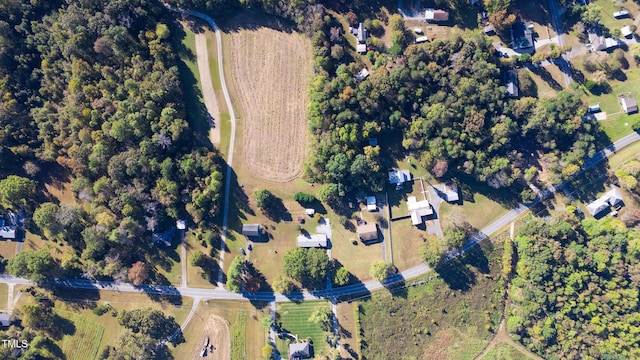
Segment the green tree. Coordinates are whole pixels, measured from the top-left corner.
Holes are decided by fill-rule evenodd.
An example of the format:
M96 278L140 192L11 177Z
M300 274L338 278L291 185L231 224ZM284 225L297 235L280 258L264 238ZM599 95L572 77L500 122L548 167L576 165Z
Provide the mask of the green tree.
M122 310L118 316L118 323L125 328L130 329L133 333L147 335L156 340L163 340L171 335L180 328L180 327L172 316L165 316L162 311L151 308L142 308L144 309Z
M13 205L23 204L33 195L35 188L35 184L33 180L14 175L10 175L4 179L0 180L0 196L4 202Z
M319 325L324 331L330 331L332 327L332 319L333 315L331 311L328 307L316 307L308 319L309 322Z
M192 253L189 260L190 260L190 264L193 266L199 266L199 267L203 266L206 262L206 256L203 252L198 250Z
M7 265L7 271L12 275L23 277L25 277L37 283L42 283L50 277L54 275L53 272L56 267L56 262L47 251L47 250L43 248L35 251L24 251L17 254L10 258Z
M305 193L303 192L299 192L294 195L294 200L301 203L310 203L315 201L316 199L314 195Z
M257 206L261 209L267 209L273 200L274 196L269 190L265 189L261 189L261 190L256 191L254 195L255 195L257 202Z
M34 212L33 216L33 220L38 227L44 231L49 236L55 237L62 230L60 222L56 219L59 211L59 207L55 204L50 202L45 202L38 207Z
M395 268L392 263L388 263L379 261L372 264L370 270L370 275L374 280L382 282L386 281L389 275L393 274L395 272Z
M335 272L334 277L334 284L341 286L347 285L350 281L351 275L347 269L343 267L339 267Z
M435 268L439 267L443 262L445 258L446 252L446 248L439 239L435 241L427 241L423 243L420 247L419 251L420 257L423 261L432 267Z
M447 246L454 248L461 248L466 242L469 235L468 231L462 227L456 225L450 226L445 228L444 232L444 239Z
M591 3L582 8L584 9L581 14L581 19L583 23L590 24L595 24L599 23L602 17L602 8L595 3Z
M329 202L332 201L337 200L340 195L339 187L338 184L330 183L323 185L318 191L318 199L325 202Z
M297 247L287 251L283 257L284 263L283 271L286 275L298 281L305 287L318 287L325 284L330 261L323 249L315 248L297 248Z
M276 292L285 293L291 292L295 290L295 287L291 280L285 276L281 275L278 275L273 281L272 283L272 287Z
M271 360L275 359L274 353L274 349L272 345L270 344L265 344L261 349L261 354L264 360Z
M51 309L47 308L41 303L37 303L32 305L23 305L19 310L22 317L22 325L37 330L51 331L55 324L55 316Z

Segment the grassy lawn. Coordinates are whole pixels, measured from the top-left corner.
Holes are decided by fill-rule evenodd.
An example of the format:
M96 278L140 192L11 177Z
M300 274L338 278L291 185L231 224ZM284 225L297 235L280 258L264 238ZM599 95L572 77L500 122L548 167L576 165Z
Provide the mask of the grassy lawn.
M473 359L488 342L493 333L486 328L496 329L499 322L502 306L502 282L498 281L500 269L501 245L486 242L480 247L476 247L463 258L441 270L439 275L425 284L413 287L401 288L392 292L377 292L368 300L362 302L360 321L364 336L363 356L370 359L413 358L423 357L427 353L429 358L448 359Z
M640 120L640 115L637 114L629 115L623 113L617 97L620 94L628 94L636 100L640 98L640 89L637 85L640 81L640 71L633 63L629 55L627 55L630 65L629 69L624 71L626 78L625 82L614 79L608 80L611 89L601 89L597 87L591 92L583 90L583 99L589 105L600 104L602 111L607 113L607 119L598 122L612 143L617 140L632 132L631 126ZM593 78L593 74L588 73L584 68L583 61L585 56L583 56L572 59L572 64L583 73L587 79Z
M433 234L429 234L425 231L420 229L412 224L410 218L391 222L393 255L394 264L400 271L405 270L423 263L419 256L419 248L424 241L434 241L438 238Z
M13 256L17 253L17 250L18 242L15 242L7 240L2 240L4 241L0 241L0 256L3 258L8 259Z
M535 83L537 88L538 98L553 98L558 94L558 90L553 88L541 75L534 72L526 68L519 71L524 71L528 72Z
M440 206L440 214L441 226L444 228L449 224L452 214L457 215L468 222L477 229L481 229L495 220L507 212L509 210L502 204L495 201L479 192L470 193L465 191L463 187L463 205L444 203Z
M306 301L298 304L294 303L284 303L278 304L277 311L277 320L281 325L282 330L298 336L299 340L310 338L313 345L313 350L316 355L328 355L329 347L326 341L326 334L317 324L307 321L312 312L318 307L330 307L329 303L324 301ZM284 340L277 340L277 346L280 354L288 354L288 342Z
M25 239L23 243L22 251L37 250L42 248L46 249L53 258L60 260L65 253L74 251L70 246L66 245L61 242L56 242L44 239L39 235L31 233L27 231L25 235Z
M212 246L207 244L208 242L208 238L213 236L212 231L189 230L186 235L185 240L187 251L187 280L188 286L207 288L215 287L218 279L218 251L213 248L212 265L204 267L209 271L205 271L202 267L190 265L189 259L194 252L199 251L209 256L212 254Z
M487 352L480 360L511 360L522 359L522 353L512 346L504 343L500 343Z
M608 165L610 169L617 169L621 165L629 160L637 157L640 153L640 141L638 141L631 145L630 145L623 149L618 151L614 154L608 159Z
M58 311L59 315L72 322L75 329L72 335L65 334L60 343L60 347L68 360L84 360L95 359L98 355L99 345L101 342L105 328L97 322L86 316L66 311Z
M356 308L357 303L342 302L337 305L337 315L338 319L341 349L341 355L343 359L358 359L358 341L359 335L356 323Z
M93 359L94 357L83 357L89 354L100 354L105 347L115 345L123 328L117 323L117 317L111 311L99 317L91 312L96 305L109 304L116 312L150 307L161 311L168 316L173 316L179 325L186 319L193 302L191 298L172 297L155 301L145 294L129 293L124 294L116 291L99 291L71 289L57 289L54 305L55 311L61 316L73 322L76 333L66 342L69 342L68 349L78 356L77 359ZM23 292L18 301L17 307L26 304L33 304L36 300L30 294ZM83 334L86 339L82 348L75 349L71 347L78 347L78 334ZM57 344L64 350L66 336ZM104 330L100 338L96 335L101 326ZM68 359L73 359L70 354L65 352Z
M0 284L0 309L7 309L8 295L8 285L6 284Z
M640 6L636 3L632 1L625 1L622 8L629 10L631 16L626 18L617 19L613 17L613 13L621 9L616 2L605 0L596 0L595 3L602 8L600 23L607 27L612 32L616 29L620 29L624 26L633 24L633 20L640 12Z
M207 319L212 315L216 315L225 319L230 325L232 348L241 349L245 359L261 359L260 349L265 345L268 334L268 330L261 326L260 319L265 316L268 316L269 312L268 307L259 310L248 302L208 300L200 302L197 308L194 316L184 331L184 336L187 341L171 349L176 359L188 358L188 354L193 353L195 349L201 346L201 336L205 328ZM241 332L236 331L236 337L234 340L234 329L245 328ZM242 327L239 323L245 323ZM212 339L213 342L219 339Z

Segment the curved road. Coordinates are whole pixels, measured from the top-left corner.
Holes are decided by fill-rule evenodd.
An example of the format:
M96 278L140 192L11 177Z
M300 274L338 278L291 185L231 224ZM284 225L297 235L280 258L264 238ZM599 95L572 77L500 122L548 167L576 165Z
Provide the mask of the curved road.
M432 269L425 263L401 272L390 277L385 284L373 280L358 284L326 290L297 292L285 294L272 292L240 293L230 292L224 289L219 278L219 287L215 289L193 288L186 286L177 287L158 285L144 285L136 287L128 283L119 283L103 281L93 281L82 279L60 279L49 282L49 286L82 289L109 290L113 291L146 293L164 295L179 295L203 299L245 300L254 301L275 301L282 302L332 298L367 293L377 290L389 285L425 274ZM222 64L222 53L220 34L215 22L207 15L193 11L177 9L166 6L171 10L201 18L209 23L215 31L218 42L218 55L220 59L220 76L222 81L225 98L231 117L232 130L228 163L223 226L223 246L226 233L232 157L235 133L235 118L228 92L226 88ZM448 254L450 259L463 253L489 237L527 211L532 206L542 200L538 199L533 204L527 205L520 204L516 207L484 228L477 234L469 238L463 250L456 253ZM613 143L597 153L592 158L585 160L584 171L594 166L614 153L640 140L640 134L634 132ZM0 283L13 284L34 285L30 280L8 275L0 275ZM563 186L550 187L545 190L547 197ZM221 265L224 252L221 250Z
M220 31L217 25L210 16L200 12L182 9L174 7L168 4L163 4L166 8L172 11L196 17L205 21L212 29L215 34L216 38L218 58L218 68L224 97L228 110L230 116L231 130L227 163L224 203L223 208L223 220L221 238L219 268L224 269L224 259L229 211L229 203L231 183L231 179L233 172L232 166L236 131L236 119L229 93L226 84L224 69L222 47L222 41ZM217 287L223 287L223 271L220 270Z

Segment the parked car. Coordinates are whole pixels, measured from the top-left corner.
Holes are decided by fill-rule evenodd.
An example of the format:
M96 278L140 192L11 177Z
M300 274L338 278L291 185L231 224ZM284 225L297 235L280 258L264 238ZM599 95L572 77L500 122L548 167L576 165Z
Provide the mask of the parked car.
M244 248L240 248L240 252L241 254L246 256L246 250L245 252Z
M252 244L248 244L247 248L248 248L249 251L252 251Z

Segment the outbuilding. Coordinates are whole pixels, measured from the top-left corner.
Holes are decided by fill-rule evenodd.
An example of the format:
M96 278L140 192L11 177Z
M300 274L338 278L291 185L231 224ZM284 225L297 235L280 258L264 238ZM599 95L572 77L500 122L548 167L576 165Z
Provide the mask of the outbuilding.
M619 100L622 108L625 113L629 114L633 113L638 112L638 106L636 100L629 96L623 94L619 96Z
M11 324L11 320L9 315L5 313L0 313L0 327L4 327L5 328L10 326Z
M297 238L297 246L305 248L327 248L328 243L326 234L311 234L307 235L299 235Z
M261 225L257 224L243 224L242 230L242 234L245 236L250 237L258 237L262 235L262 229Z
M357 226L357 233L360 240L364 242L369 242L378 240L378 231L377 227L375 223L368 223L366 224L362 224Z

